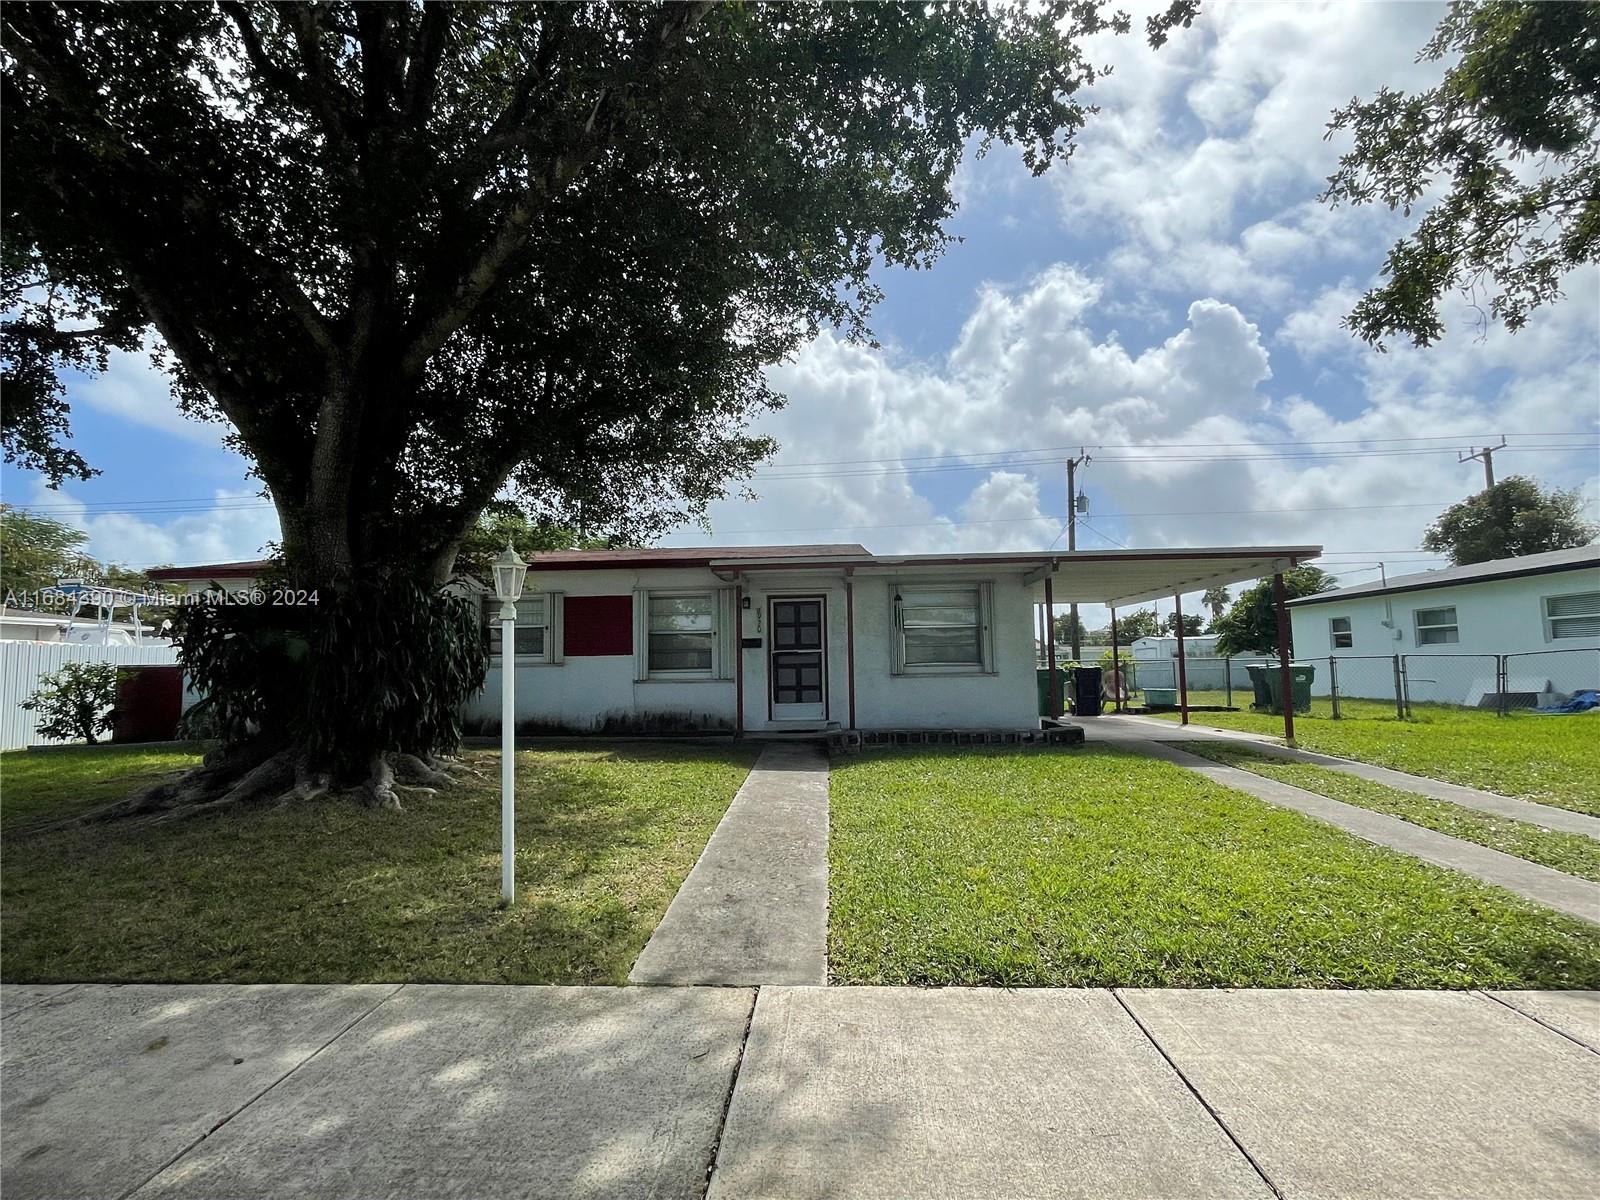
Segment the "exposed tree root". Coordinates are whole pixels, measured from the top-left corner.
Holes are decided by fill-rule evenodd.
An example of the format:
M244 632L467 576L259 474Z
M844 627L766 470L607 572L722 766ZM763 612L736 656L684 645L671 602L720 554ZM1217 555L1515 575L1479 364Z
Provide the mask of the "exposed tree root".
M167 823L241 806L270 804L279 807L324 799L336 795L347 796L366 806L395 811L402 810L402 797L430 796L482 775L459 758L398 752L374 755L363 780L337 779L328 771L312 765L301 749L259 742L210 752L199 765L111 803L68 818L31 825L18 832L41 833L75 825L124 820L140 825Z
M294 784L273 798L272 803L277 807L319 799L333 791L331 774L325 771L313 771L308 760L303 754L294 761Z
M388 756L395 778L406 784L428 786L434 788L448 786L456 782L456 777L436 762L431 763L414 754L399 752Z
M395 773L386 756L377 754L372 761L368 779L352 792L366 806L395 811L403 811L399 796L395 790Z

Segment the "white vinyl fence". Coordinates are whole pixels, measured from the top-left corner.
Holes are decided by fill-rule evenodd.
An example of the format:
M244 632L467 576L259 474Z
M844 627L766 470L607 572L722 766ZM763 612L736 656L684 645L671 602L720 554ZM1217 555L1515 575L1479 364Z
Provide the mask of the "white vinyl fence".
M38 714L22 709L22 704L38 690L40 678L57 670L68 661L107 662L119 665L175 665L178 661L176 648L168 645L105 646L15 641L0 641L0 750L10 750L34 744L60 744L59 740L42 738L37 735Z

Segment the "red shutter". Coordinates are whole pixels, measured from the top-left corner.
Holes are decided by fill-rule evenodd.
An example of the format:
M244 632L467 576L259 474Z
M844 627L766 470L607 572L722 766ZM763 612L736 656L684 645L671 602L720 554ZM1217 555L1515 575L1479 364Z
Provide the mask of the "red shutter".
M605 596L580 596L568 594L564 601L563 626L563 653L566 658L593 656L628 656L633 654L633 620L631 595Z

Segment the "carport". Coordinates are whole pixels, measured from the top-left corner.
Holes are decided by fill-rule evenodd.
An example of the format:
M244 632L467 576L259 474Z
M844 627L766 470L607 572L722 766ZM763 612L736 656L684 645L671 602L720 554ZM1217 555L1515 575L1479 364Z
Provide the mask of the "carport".
M1171 548L1167 549L1077 550L1046 555L1027 577L1035 600L1052 619L1056 604L1102 603L1109 608L1114 670L1112 692L1117 712L1122 712L1117 607L1171 598L1181 619L1177 622L1177 665L1181 723L1189 724L1181 594L1272 576L1274 587L1278 658L1284 698L1292 697L1289 633L1283 572L1320 556L1321 546ZM1045 640L1052 712L1060 712L1061 695L1052 624L1047 622ZM1295 745L1292 698L1283 704L1285 739Z

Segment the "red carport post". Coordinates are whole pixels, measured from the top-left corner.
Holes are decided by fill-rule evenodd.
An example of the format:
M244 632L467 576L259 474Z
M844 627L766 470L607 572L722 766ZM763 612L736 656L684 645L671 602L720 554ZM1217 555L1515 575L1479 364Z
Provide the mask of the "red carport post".
M1051 576L1046 575L1044 582L1044 590L1046 615L1045 628L1048 651L1048 699L1049 715L1053 720L1061 716L1060 696L1055 649L1053 625L1053 582Z
M1186 664L1185 655L1185 642L1180 595L1174 595L1177 647L1177 677L1181 723L1186 726L1189 722L1189 712L1187 696Z
M849 726L852 730L856 728L856 682L854 640L853 567L846 567L844 583L846 598L847 667L848 679L848 706Z
M744 595L741 578L736 571L735 576L734 622L734 670L736 701L735 726L735 738L742 738L744 731L743 635L743 607Z
M1123 710L1123 701L1124 685L1121 673L1116 614L1114 606L1110 606L1111 661L1111 683L1116 713L1121 714Z
M1274 575L1273 584L1274 603L1276 616L1278 649L1280 664L1280 683L1286 743L1292 748L1296 745L1294 733L1294 705L1292 672L1290 662L1290 646L1289 623L1286 610L1283 574L1279 572Z

